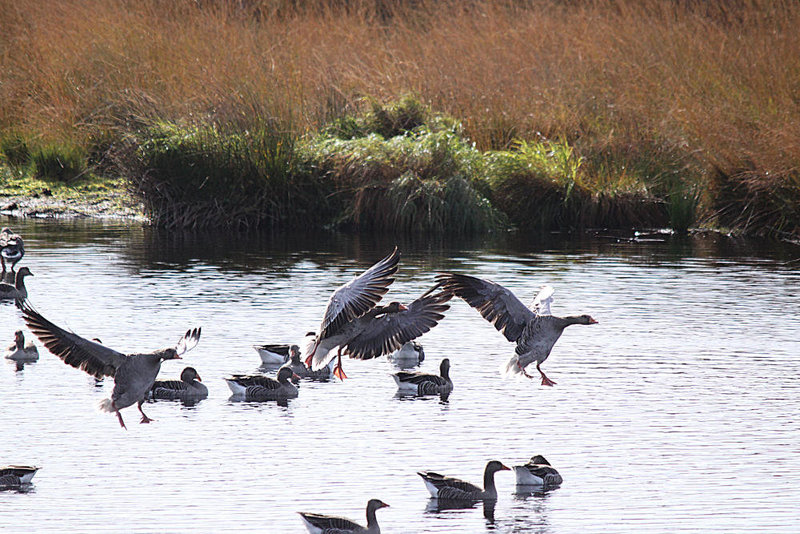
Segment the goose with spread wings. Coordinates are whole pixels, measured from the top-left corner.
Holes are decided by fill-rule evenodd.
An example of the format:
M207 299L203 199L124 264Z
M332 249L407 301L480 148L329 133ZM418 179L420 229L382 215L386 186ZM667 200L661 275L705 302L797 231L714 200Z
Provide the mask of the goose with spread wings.
M140 354L124 354L59 327L45 318L24 301L18 301L25 323L49 351L60 358L69 365L82 370L98 378L105 376L114 377L114 386L111 397L102 401L99 408L104 411L116 413L121 427L127 428L119 411L136 403L142 416L141 423L148 423L152 421L142 410L142 404L146 399L158 375L163 361L177 359L197 345L201 334L201 328L190 329L181 338L176 346Z
M444 290L450 291L467 302L509 340L517 344L514 355L510 358L505 367L506 375L523 374L529 378L534 378L526 372L525 368L534 362L541 376L541 385L552 386L557 384L545 375L540 366L548 357L554 345L567 326L577 324L590 325L598 322L588 315L561 317L551 315L550 308L553 290L550 286L544 286L534 300L532 309L525 306L511 291L494 282L466 275L448 273L437 275L436 279Z
M323 367L334 358L339 357L333 374L341 379L347 378L341 366L342 353L347 353L351 358L362 359L375 358L399 349L407 342L417 338L430 330L444 317L444 313L450 306L446 304L453 296L447 291L437 291L439 285L435 286L407 306L395 301L386 306L377 305L394 280L393 276L398 270L399 253L396 247L393 252L366 271L335 291L329 301L319 334L310 342L307 352L306 364L315 371ZM339 351L335 356L330 353L337 346Z

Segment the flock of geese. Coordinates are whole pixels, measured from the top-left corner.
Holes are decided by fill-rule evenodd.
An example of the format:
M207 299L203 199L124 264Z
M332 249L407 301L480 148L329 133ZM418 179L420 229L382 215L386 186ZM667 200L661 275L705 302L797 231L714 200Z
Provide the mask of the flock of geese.
M299 345L255 345L265 365L280 365L275 379L264 375L233 375L225 379L235 398L252 401L285 400L299 396L298 382L304 379L317 380L346 379L342 356L365 360L387 355L402 364L417 364L425 358L422 347L414 341L441 322L453 296L463 299L517 347L504 367L506 374L535 378L525 369L535 363L544 387L556 384L540 368L566 327L575 324L589 325L597 322L589 315L558 317L551 314L552 287L541 288L530 309L501 284L462 274L443 273L436 276L434 285L407 306L396 301L378 305L394 280L400 256L396 247L390 254L336 290L330 298L318 332L307 333L303 360ZM143 424L153 421L141 409L147 399L200 400L209 394L195 368L186 366L178 380L156 380L163 361L179 359L199 343L201 328L188 329L175 346L139 354L127 354L103 345L99 339L86 339L49 321L29 304L23 278L32 274L27 267L13 270L24 255L23 239L5 227L0 234L0 253L3 268L0 299L14 300L27 327L53 355L97 378L111 377L115 380L111 397L100 402L100 410L116 414L121 428L127 428L120 411L136 404ZM471 502L497 500L494 473L510 469L495 459L487 463L482 487L430 471L418 473L432 497L441 501ZM389 505L375 498L366 504L367 527L344 518L300 512L303 522L311 533L380 533L375 511ZM402 370L393 375L401 395L439 395L446 398L453 389L448 358L441 360L439 376ZM561 484L561 475L541 456L534 456L527 464L513 467L519 485L552 487ZM0 466L0 490L29 484L37 468L28 466ZM6 358L20 362L38 360L38 351L32 343L25 344L23 331L15 331L15 342L7 351Z

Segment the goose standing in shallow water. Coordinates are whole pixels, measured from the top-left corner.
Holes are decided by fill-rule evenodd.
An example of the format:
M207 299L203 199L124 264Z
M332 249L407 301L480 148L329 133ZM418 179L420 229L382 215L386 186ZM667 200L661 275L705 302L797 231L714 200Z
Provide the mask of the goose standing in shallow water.
M497 500L497 492L494 479L495 472L510 469L498 461L494 460L487 463L484 472L484 490L468 482L429 471L418 473L423 479L428 490L433 498L448 500Z
M517 485L553 487L561 484L563 480L561 476L556 469L552 467L548 461L542 455L537 455L531 458L529 462L521 466L513 466Z
M208 395L208 389L202 382L200 377L196 370L192 367L185 367L180 376L180 380L155 381L150 391L150 397L154 399L177 400L198 400L205 399Z
M152 421L142 410L142 405L151 389L160 370L162 361L180 358L183 354L196 346L202 333L200 328L189 330L181 338L175 347L158 350L150 353L136 354L124 354L60 328L46 319L32 308L27 302L18 302L24 319L29 328L40 340L49 351L60 358L66 363L98 378L105 376L114 376L114 386L111 398L103 400L100 404L101 411L116 413L121 427L127 428L119 411L136 403L142 416L141 423L148 423Z
M398 391L402 393L422 396L425 395L447 395L453 390L453 383L449 376L450 362L448 358L444 358L440 365L440 376L416 372L399 372L392 375L398 387Z
M380 534L381 531L376 518L376 510L390 506L378 499L373 499L368 502L366 509L367 525L368 526L364 527L348 519L342 517L332 516L310 513L298 512L307 528L311 534Z
M590 325L598 322L588 315L561 317L550 315L553 289L546 285L535 298L532 310L525 306L507 289L496 283L470 276L458 274L442 274L437 276L437 280L444 289L452 292L478 311L488 321L510 341L517 343L515 355L510 358L505 367L506 375L523 374L529 378L534 378L526 372L525 368L534 362L541 376L541 385L552 386L556 384L545 375L540 366L548 357L554 345L566 327L575 324Z
M448 292L431 293L439 287L437 285L407 306L394 301L387 306L376 306L395 279L391 277L397 272L399 253L396 247L393 252L366 271L335 291L329 301L320 331L308 348L306 364L316 370L323 368L332 358L338 357L334 375L343 380L347 378L341 366L341 357L344 351L352 358L367 359L378 357L398 349L407 342L417 338L431 329L444 317L443 312L450 308L445 303L453 296ZM334 356L328 354L338 346L338 354Z
M15 342L9 347L5 357L7 359L19 362L34 362L38 360L39 356L37 347L30 340L26 345L24 338L23 331L19 330L15 332Z
M0 232L0 262L2 265L2 273L0 273L0 282L5 282L11 284L15 282L14 266L21 260L25 253L23 240L19 235L14 233L8 228L3 228ZM10 270L6 272L6 264L7 260L10 264Z
M234 396L241 397L248 401L257 401L280 400L298 397L298 388L289 381L293 378L300 378L288 367L283 367L278 370L277 380L265 376L253 375L236 375L225 379Z
M20 269L16 274L14 285L7 283L0 283L0 299L22 300L26 299L28 294L24 282L24 278L27 276L33 276L33 274L26 265Z

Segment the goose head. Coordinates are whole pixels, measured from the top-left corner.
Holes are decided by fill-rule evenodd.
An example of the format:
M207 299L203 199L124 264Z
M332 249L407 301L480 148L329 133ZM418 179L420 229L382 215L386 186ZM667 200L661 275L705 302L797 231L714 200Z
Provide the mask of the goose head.
M290 379L295 379L299 380L301 378L293 372L291 368L287 367L283 367L278 371L277 378L278 382L282 384L287 384Z
M193 367L186 367L182 372L180 377L183 382L191 383L193 380L197 380L198 382L202 382L201 378L197 372Z
M493 474L499 471L506 470L510 470L510 468L506 466L499 461L494 460L487 463L485 470L486 474Z

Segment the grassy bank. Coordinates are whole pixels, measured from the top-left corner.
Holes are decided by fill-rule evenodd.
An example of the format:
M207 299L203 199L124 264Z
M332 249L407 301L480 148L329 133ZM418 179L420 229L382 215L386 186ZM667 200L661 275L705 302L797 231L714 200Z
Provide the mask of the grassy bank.
M550 1L406 2L309 2L301 9L282 1L221 2L95 0L50 2L0 0L0 131L34 146L73 147L77 166L45 154L36 168L61 181L111 165L133 179L129 185L158 223L168 226L223 224L237 227L327 225L471 232L511 225L527 228L636 225L719 226L759 234L800 235L800 100L798 94L800 6L794 2L757 0L707 3L630 0L615 3ZM414 94L422 104L401 114L406 123L394 122L391 105L403 94ZM16 156L4 148L8 162Z

